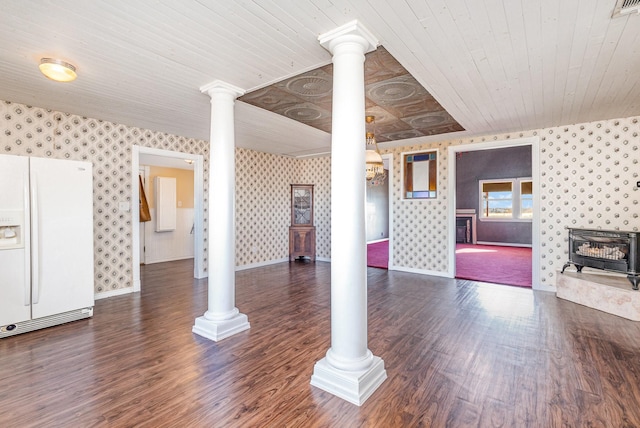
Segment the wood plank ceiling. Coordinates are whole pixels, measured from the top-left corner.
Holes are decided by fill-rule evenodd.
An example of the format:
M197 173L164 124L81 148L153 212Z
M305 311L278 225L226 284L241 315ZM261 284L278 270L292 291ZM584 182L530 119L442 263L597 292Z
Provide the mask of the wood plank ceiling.
M235 0L223 1L115 0L107 2L19 0L4 0L0 8L0 99L7 100L190 137L209 139L209 98L198 89L217 78L252 92L330 64L330 54L319 45L317 36L356 18L377 36L381 44L465 131L436 136L413 137L410 144L449 137L494 134L596 120L640 115L640 54L640 16L633 14L611 19L615 0L535 0L531 1L465 0ZM330 151L329 133L240 101L236 108L236 136L238 146L290 156L311 155ZM38 73L37 62L44 56L62 58L78 66L79 79L67 85L51 82ZM407 144L404 140L386 144Z

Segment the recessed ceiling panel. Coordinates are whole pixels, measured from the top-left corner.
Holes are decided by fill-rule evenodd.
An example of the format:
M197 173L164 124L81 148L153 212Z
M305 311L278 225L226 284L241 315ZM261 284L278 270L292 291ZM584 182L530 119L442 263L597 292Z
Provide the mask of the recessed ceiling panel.
M402 67L384 47L380 46L374 51L367 54L365 64L365 100L366 114L375 116L375 132L377 141L382 142L465 130L442 107L419 82ZM263 108L324 131L331 133L332 79L332 64L298 75L272 85L244 95L238 100Z

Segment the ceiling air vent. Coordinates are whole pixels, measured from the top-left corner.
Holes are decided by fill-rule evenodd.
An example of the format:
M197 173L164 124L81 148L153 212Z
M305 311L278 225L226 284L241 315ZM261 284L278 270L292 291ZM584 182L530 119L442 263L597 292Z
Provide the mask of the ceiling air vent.
M623 16L632 13L636 13L640 14L640 0L617 0L612 16L612 18Z

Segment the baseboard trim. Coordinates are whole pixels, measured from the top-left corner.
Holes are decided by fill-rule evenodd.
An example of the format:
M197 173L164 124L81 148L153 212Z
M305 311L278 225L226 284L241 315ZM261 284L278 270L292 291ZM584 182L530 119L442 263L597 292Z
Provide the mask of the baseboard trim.
M162 259L150 260L146 259L144 264L152 264L168 262L175 261L191 259L195 258L192 254L191 256L187 256L181 257Z
M94 299L96 300L108 298L132 293L135 291L132 287L127 287L129 288L124 288L120 289L112 290L105 292L98 293L94 295Z
M380 239L369 241L366 242L367 246L369 244L373 244L386 241L389 241L389 238L384 238Z
M286 262L290 259L286 258L282 258L282 259L271 260L267 261L250 264L238 266L235 267L235 271L240 271L260 267L281 263Z
M511 243L495 242L481 241L477 241L477 244L482 245L504 246L513 247L532 248L532 245L530 244Z
M388 270L391 270L412 273L426 275L442 277L449 278L453 277L447 272L435 271L420 269L404 267L396 266L389 265Z

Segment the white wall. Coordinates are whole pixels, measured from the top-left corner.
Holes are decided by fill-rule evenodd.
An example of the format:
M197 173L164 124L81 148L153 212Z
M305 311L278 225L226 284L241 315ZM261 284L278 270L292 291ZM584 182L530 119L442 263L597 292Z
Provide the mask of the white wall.
M192 258L194 257L194 236L191 231L193 225L194 213L193 208L177 208L176 229L172 231L160 232L155 232L155 222L157 217L155 214L155 208L150 209L152 220L145 223L145 263L150 264L168 261Z

